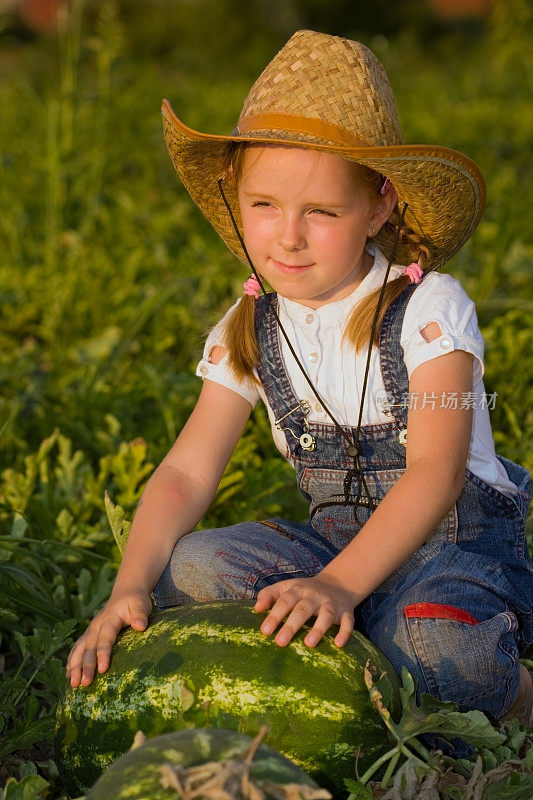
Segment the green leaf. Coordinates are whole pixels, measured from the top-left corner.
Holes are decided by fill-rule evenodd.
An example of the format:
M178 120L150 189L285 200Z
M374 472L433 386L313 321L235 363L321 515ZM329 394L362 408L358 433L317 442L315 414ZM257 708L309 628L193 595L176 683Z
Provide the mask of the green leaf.
M17 614L10 610L6 608L0 606L0 617L10 622L17 622L19 618ZM0 594L0 603L2 599L2 594Z
M466 800L466 792L465 788L458 786L451 785L444 789L443 800Z
M507 735L506 746L516 755L518 755L528 734L526 729L521 724L517 718L513 718L507 728Z
M488 771L498 766L500 762L498 758L494 752L484 747L481 753L484 771Z
M69 619L56 622L53 629L45 628L34 628L32 636L24 636L19 632L15 630L14 635L18 643L24 657L30 657L43 663L53 655L64 645L67 638L73 631L78 623L75 619Z
M533 796L533 775L515 772L514 774L509 775L503 780L489 784L485 789L482 796L483 800L530 800Z
M13 674L8 673L2 676L0 683L0 713L7 716L17 716L17 710L14 702L16 697L24 695L26 684L26 680L19 670Z
M84 622L89 619L94 613L108 598L110 594L116 574L116 570L111 564L107 563L97 572L82 569L76 579L77 589L77 594L73 595L72 601L78 620Z
M153 464L146 462L146 444L143 439L137 438L130 442L121 442L118 452L109 457L109 466L118 490L118 500L123 506L132 507L138 503L142 492L143 483L153 470Z
M3 795L0 795L1 800L41 800L43 796L43 792L48 788L49 784L45 779L38 775L27 775L19 782L12 777L8 778L3 791Z
M412 699L415 697L416 691L416 681L404 665L401 672L402 687L400 689L400 693L403 710L409 707Z
M402 670L402 685L401 689L403 712L400 722L393 726L395 734L400 741L406 742L423 734L438 734L447 738L460 738L469 744L479 747L496 748L506 740L506 735L496 731L484 714L480 711L458 712L454 703L440 700L423 692L419 702L416 698L416 683L405 666Z
M63 661L53 656L39 671L36 676L36 680L41 684L45 686L48 692L52 693L59 700L63 694L65 689L65 666Z
M364 676L365 684L370 693L374 695L374 702L378 704L380 708L380 713L385 719L390 719L390 715L388 708L392 700L393 692L392 685L385 672L378 674L376 666L367 660L364 670Z
M367 662L364 672L365 683L369 691L371 701L390 732L397 742L396 746L370 766L361 778L361 783L366 784L379 767L391 761L383 779L383 786L393 773L400 753L408 759L396 774L405 774L407 781L407 766L415 772L409 773L411 781L415 779L416 770L428 771L432 774L436 772L436 765L432 762L433 757L417 738L423 734L435 734L450 739L459 738L476 747L497 748L503 745L507 736L495 730L485 715L478 711L458 712L454 703L441 701L427 694L423 694L418 702L416 698L416 683L406 669L402 669L402 697L403 713L399 722L395 723L383 703L382 695L373 679L371 663ZM481 758L475 768L482 770ZM497 756L490 755L488 759L497 761ZM431 782L428 778L425 785L429 787Z
M28 523L25 517L19 513L15 512L11 529L10 534L11 537L19 539L23 538L26 531L28 527Z
M346 787L350 793L348 796L347 800L374 800L374 794L369 787L359 782L352 779L345 779L344 780Z
M65 615L53 605L53 599L45 582L29 570L23 566L4 562L0 567L0 578L3 572L7 579L15 583L18 589L15 594L2 592L1 596L6 598L6 603L26 609L39 615L44 619L53 620L63 619Z
M37 768L34 762L30 761L21 761L19 766L20 780L24 779L28 775L38 775Z
M0 745L0 759L19 750L30 749L35 745L47 740L51 737L56 717L51 713L38 717L40 704L36 696L30 695L21 711L19 716L12 718L12 727Z
M413 702L405 711L401 721L397 727L407 738L429 733L439 734L447 738L460 738L469 744L479 747L495 748L502 744L506 738L505 734L499 733L492 725L486 716L480 711L461 712L454 710L454 704L441 702L426 694L422 694L419 706Z
M124 510L121 506L113 504L107 492L105 492L105 507L110 526L117 545L122 556L124 551L132 523L124 519Z

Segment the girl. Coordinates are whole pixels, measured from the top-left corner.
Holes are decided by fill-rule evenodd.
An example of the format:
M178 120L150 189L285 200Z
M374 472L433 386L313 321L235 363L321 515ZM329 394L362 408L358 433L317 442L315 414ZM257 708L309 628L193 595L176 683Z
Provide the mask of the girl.
M111 647L121 627L146 628L152 591L158 607L219 598L255 599L256 611L269 611L260 629L283 647L309 619L315 619L304 640L312 648L332 625L339 626L334 641L342 648L355 625L384 651L398 671L404 664L418 680L420 689L467 709L479 709L502 721L516 714L527 723L531 712L532 680L518 661L520 651L533 641L533 571L525 541L525 518L529 501L529 476L523 468L495 455L482 380L483 344L472 303L453 277L436 272L470 237L484 209L484 181L476 165L462 154L438 146L404 145L389 82L376 57L360 43L309 31L298 31L254 83L232 136L211 136L189 129L163 104L165 135L171 158L189 192L230 248L252 271L243 296L210 334L197 373L205 379L198 403L174 446L149 481L136 515L112 596L70 653L66 670L73 686L87 685L109 666ZM266 403L276 445L295 468L299 488L311 505L308 524L277 519L191 533L208 506L251 411L259 398Z

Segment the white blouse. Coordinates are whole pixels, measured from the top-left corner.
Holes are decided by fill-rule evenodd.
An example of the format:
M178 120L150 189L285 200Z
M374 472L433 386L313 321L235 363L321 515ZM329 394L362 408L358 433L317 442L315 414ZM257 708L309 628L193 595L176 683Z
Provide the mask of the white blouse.
M467 467L490 485L507 494L516 494L516 486L510 481L502 464L496 457L488 410L496 398L486 395L482 378L484 370L484 341L479 329L474 304L456 279L445 273L429 272L409 301L405 312L400 339L409 378L416 367L429 360L458 349L473 353L473 393L439 396L409 397L411 405L428 403L434 407L447 403L454 407L473 407L473 423ZM278 314L296 352L319 394L340 423L354 428L357 424L360 400L368 348L357 351L342 339L345 323L354 305L382 284L388 263L381 252L372 246L368 249L375 258L372 268L354 292L346 298L312 309L278 295ZM213 346L223 344L225 323L229 312L208 334L202 360L198 364L197 375L224 385L248 400L253 408L260 398L266 405L276 446L286 458L287 450L284 433L275 427L273 412L267 401L262 387L247 381L238 381L229 370L226 355L216 365L208 360ZM377 424L390 421L391 417L385 414L387 397L381 374L378 349L372 351L361 424ZM281 333L282 353L296 396L309 402L311 410L307 417L310 422L331 423L330 417L315 397L297 365ZM427 343L420 331L431 321L437 322L443 335ZM398 276L404 267L392 266L389 280Z

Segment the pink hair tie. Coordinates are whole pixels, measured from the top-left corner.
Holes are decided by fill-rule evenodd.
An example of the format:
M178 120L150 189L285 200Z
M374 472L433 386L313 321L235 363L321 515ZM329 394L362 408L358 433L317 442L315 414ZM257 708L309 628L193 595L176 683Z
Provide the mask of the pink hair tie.
M404 268L402 274L406 275L410 278L410 282L416 284L420 283L424 273L418 262L414 262Z
M254 275L251 275L243 285L244 291L244 295L252 296L256 299L258 299L260 291L260 285L258 281Z

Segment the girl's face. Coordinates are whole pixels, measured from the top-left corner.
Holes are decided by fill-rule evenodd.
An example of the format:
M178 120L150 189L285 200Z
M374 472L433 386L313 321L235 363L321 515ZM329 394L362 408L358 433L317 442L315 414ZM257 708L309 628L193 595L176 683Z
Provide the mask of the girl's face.
M279 294L313 309L347 296L358 286L371 267L372 257L363 249L374 225L376 233L390 214L389 203L359 179L353 166L343 159L326 153L276 145L263 147L255 146L246 148L239 177L238 193L245 243L255 268Z

